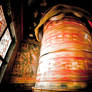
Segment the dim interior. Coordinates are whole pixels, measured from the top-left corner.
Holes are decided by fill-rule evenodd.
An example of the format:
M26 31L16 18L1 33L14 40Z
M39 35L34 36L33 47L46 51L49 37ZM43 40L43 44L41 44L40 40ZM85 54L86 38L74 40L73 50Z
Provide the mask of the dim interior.
M0 5L1 14L0 19L0 41L0 81L2 83L0 83L2 90L6 90L4 88L6 87L8 91L12 90L19 91L32 91L32 86L33 88L36 82L36 76L39 63L40 50L41 44L39 41L37 41L35 34L35 29L39 23L40 20L51 7L57 4L66 4L79 7L84 9L91 13L92 15L91 5L91 1L89 0L85 1L75 0L10 0L4 1L6 0L1 0ZM43 65L42 69L43 71L47 68L44 67L47 65ZM2 24L6 24L3 26L5 27L3 30ZM5 42L8 41L8 44ZM50 91L48 92L52 92L54 91ZM41 31L43 28L42 26ZM5 51L3 50L4 48L5 50ZM3 47L6 46L5 48ZM3 54L1 54L2 53L3 51ZM2 11L3 9L3 13Z

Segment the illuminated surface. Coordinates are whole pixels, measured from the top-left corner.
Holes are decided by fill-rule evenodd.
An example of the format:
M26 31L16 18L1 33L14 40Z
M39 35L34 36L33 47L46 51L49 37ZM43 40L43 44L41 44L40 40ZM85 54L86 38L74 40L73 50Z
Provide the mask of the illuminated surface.
M70 90L76 89L85 88L87 85L86 81L90 80L92 73L92 67L91 69L92 63L91 64L92 58L92 42L91 37L89 31L83 24L75 22L76 21L66 20L59 20L57 21L48 21L45 25L43 30L44 34L41 43L41 48L39 61L39 65L37 73L37 81L35 87L43 89L58 89L56 90L65 89L63 90L72 89Z
M3 10L1 5L0 8L0 38L3 33L7 25L4 15Z
M10 45L12 41L9 31L8 27L7 29L0 41L0 54L2 57L4 59Z
M2 63L1 59L0 62L0 68L2 64Z

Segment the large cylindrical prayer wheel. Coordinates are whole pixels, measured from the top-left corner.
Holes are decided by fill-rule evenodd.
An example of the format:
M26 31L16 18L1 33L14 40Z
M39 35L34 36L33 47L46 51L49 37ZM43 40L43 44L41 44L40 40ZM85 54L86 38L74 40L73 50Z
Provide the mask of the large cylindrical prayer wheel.
M37 39L39 40L39 38L37 32L37 28L38 30L43 23L43 36L41 42L41 46L39 62L39 66L38 68L36 81L35 88L38 89L44 89L60 91L65 90L69 91L71 90L82 89L87 88L87 85L90 80L91 83L92 75L92 42L91 33L90 31L91 27L90 25L91 23L89 14L85 11L79 8L60 4L55 6L43 17L35 31ZM53 12L56 12L54 15Z

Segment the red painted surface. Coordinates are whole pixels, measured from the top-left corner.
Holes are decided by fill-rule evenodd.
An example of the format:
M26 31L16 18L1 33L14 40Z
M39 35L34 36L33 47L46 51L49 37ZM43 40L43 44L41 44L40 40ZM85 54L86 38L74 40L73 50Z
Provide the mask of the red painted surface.
M86 85L86 82L90 80L92 76L91 77L92 73L92 44L91 37L89 33L89 30L82 24L75 21L63 20L64 21L58 20L60 21L50 21L46 23L45 22L44 28L44 32L42 42L39 62L39 66L37 76L37 82L43 82L44 85L44 82L52 83L54 82L58 84L59 83L61 83L57 86L56 84L57 89L60 85L63 85L64 83L70 87L69 85L71 85L73 90L74 87L75 89L77 85L78 86L82 87L81 86L80 84ZM39 83L38 85L40 85Z

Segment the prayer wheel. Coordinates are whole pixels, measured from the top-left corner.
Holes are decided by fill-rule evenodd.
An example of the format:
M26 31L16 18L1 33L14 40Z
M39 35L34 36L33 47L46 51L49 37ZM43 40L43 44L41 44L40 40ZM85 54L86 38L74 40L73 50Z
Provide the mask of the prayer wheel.
M70 91L80 89L84 89L88 87L88 83L91 82L92 76L92 47L91 28L91 15L86 11L80 8L73 6L72 6L60 4L51 8L43 17L38 25L35 30L36 37L38 41L41 41L41 45L39 63L35 87L33 88L34 90L37 89L60 91ZM39 35L41 31L41 29L39 32L40 27L43 27L42 33L44 33L41 36Z

